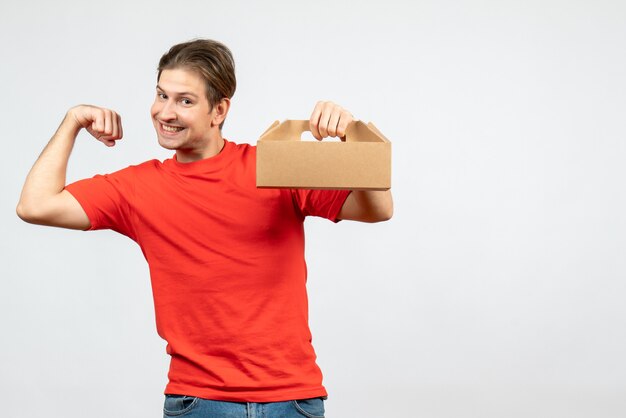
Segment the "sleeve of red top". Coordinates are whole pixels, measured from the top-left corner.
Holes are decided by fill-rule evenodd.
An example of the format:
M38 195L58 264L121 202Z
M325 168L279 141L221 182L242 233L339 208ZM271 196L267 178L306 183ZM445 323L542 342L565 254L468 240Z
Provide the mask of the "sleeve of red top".
M92 178L80 180L66 186L65 189L76 198L89 218L91 225L90 230L110 229L134 239L134 229L132 225L132 212L130 203L133 193L133 185L129 178L129 168L111 174L97 175Z
M303 216L316 216L325 218L335 222L339 221L337 217L346 199L351 192L348 190L320 190L298 189L291 189L294 202L297 208Z

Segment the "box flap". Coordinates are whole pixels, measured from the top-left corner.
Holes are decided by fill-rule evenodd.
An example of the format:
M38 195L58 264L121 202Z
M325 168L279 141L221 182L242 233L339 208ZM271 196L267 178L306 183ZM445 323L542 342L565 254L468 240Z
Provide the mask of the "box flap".
M303 132L310 131L310 122L307 120L287 120L281 123L275 121L261 136L258 140L277 141L300 141ZM348 126L346 130L346 136L344 140L348 142L389 142L371 122L367 125L361 121L353 121Z

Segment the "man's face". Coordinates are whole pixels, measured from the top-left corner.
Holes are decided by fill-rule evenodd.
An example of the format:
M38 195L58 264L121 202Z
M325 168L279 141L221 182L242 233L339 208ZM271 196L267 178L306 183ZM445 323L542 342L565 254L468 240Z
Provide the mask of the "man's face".
M191 153L202 153L209 143L211 134L211 122L215 115L215 108L211 110L207 99L204 80L196 72L184 69L171 69L162 71L157 85L155 100L151 108L151 114L154 126L157 133L159 144L166 149L179 150ZM219 129L216 125L212 129Z

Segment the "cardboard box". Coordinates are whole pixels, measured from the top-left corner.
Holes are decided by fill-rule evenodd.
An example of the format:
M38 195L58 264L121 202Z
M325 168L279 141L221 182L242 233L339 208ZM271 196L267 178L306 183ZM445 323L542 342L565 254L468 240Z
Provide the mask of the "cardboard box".
M320 141L301 141L302 132L309 131L309 120L288 120L282 123L275 122L257 141L257 187L266 188L346 189L353 190L388 190L391 186L391 144L372 123L366 124L360 121L353 122L347 127L345 141L324 140Z

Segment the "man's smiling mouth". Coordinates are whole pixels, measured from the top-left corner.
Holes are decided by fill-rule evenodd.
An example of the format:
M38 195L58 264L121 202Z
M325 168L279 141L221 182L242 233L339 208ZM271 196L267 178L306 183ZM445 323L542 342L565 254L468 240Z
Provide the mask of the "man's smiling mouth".
M162 124L161 125L162 129L167 132L174 133L182 131L185 128L173 126Z

